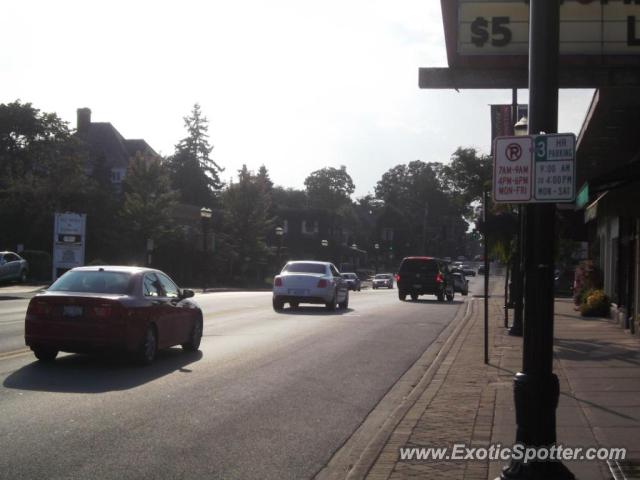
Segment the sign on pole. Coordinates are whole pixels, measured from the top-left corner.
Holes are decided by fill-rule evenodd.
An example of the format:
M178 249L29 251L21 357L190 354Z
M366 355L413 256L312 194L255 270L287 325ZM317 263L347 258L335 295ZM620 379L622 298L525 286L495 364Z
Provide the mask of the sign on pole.
M499 137L495 138L494 152L493 201L508 203L524 203L532 201L532 139L528 136L515 136L513 137Z
M575 197L575 134L554 134L510 137L496 137L494 145L493 200L498 203L556 203L573 202Z
M54 213L53 262L53 270L52 274L53 280L57 279L61 272L80 266L84 265L85 249L86 214L66 213Z

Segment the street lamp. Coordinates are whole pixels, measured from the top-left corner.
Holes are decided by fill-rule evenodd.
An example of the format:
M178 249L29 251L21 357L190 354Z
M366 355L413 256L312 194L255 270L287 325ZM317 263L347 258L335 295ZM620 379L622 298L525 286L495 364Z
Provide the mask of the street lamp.
M276 235L279 239L277 252L278 262L278 267L280 267L281 261L281 252L282 244L283 240L284 230L281 226L279 226L275 228L275 233Z
M376 256L375 259L375 272L377 275L378 271L378 258L380 245L377 243L375 243L374 246Z
M203 206L200 210L200 215L202 224L203 244L204 259L203 266L203 292L207 291L206 290L206 286L208 273L208 241L207 237L208 229L208 223L212 216L212 210Z

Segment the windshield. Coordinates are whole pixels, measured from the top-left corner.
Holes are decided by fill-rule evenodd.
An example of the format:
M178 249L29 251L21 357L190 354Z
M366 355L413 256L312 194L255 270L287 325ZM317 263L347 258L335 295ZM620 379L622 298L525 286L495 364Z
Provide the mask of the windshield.
M94 271L71 271L66 273L51 285L47 291L94 293L126 294L131 290L129 288L131 277L130 273L120 272Z
M326 273L326 267L324 264L310 263L291 263L284 266L283 272L296 273L311 273L322 274Z

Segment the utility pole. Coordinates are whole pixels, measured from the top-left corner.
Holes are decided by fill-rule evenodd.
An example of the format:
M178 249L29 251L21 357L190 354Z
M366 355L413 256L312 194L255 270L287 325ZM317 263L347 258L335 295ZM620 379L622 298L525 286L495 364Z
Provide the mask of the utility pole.
M525 312L522 371L516 374L514 381L514 394L516 414L516 442L529 447L549 447L556 443L556 410L559 398L559 380L553 373L553 332L554 298L553 283L555 204L527 204L526 211L525 294ZM558 103L559 19L560 0L530 0L529 59L529 134L557 133ZM502 473L501 479L574 479L573 475L561 462L553 461L522 462L513 461Z
M524 228L524 209L520 203L517 207L518 215L518 232L516 236L516 242L513 262L512 279L513 287L511 300L514 310L512 325L508 333L513 336L522 336L523 322L523 270L522 265L523 263L525 235ZM519 121L518 116L518 110L517 89L514 88L512 92L512 123L514 127L514 135L518 135L516 129L516 125Z

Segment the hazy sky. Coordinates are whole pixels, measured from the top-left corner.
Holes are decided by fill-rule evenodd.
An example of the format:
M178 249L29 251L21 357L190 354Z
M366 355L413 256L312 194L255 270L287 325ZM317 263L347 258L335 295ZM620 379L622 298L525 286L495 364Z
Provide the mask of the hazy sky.
M346 165L356 184L356 197L371 192L386 169L414 160L447 162L457 146L474 147L485 153L490 149L489 103L511 103L511 91L430 91L418 89L418 67L447 66L439 0L301 0L119 1L24 0L4 3L0 58L0 102L27 101L43 111L56 112L75 128L77 107L90 107L93 121L111 122L126 138L143 138L157 151L167 156L185 132L183 118L198 101L209 120L214 159L226 169L222 176L227 182L244 163L253 171L265 163L275 184L301 188L308 173L324 167ZM573 90L560 92L559 131L579 133L592 92ZM527 103L527 90L519 90L521 103Z

